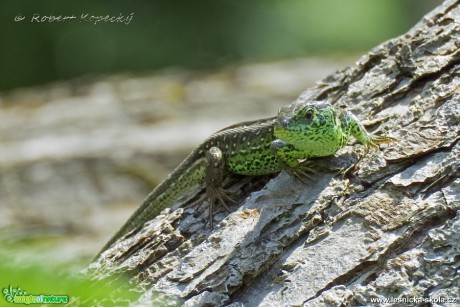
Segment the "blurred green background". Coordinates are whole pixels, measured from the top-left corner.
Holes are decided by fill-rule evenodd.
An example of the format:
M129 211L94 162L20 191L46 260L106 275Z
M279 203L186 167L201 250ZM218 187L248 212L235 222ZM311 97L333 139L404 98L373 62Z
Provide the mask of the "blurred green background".
M56 80L63 80L87 74L109 74L119 72L144 72L172 66L190 68L216 67L226 63L263 61L312 55L337 54L365 51L383 41L404 33L426 13L442 2L431 0L322 0L254 0L250 1L218 0L183 1L179 0L147 1L96 1L83 3L76 1L43 1L9 0L0 2L0 91L26 86L37 85ZM133 19L128 25L121 23L99 23L79 22L80 14L98 15L128 16L133 12ZM76 15L77 21L67 22L31 22L34 13L43 16ZM15 21L15 16L24 17L23 21Z

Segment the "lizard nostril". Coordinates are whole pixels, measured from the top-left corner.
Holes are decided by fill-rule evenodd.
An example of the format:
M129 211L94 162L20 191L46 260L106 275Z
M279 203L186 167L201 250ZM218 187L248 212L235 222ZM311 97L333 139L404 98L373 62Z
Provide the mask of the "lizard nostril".
M279 123L281 127L286 128L288 127L290 121L289 118L285 117L282 117L278 119L278 123Z

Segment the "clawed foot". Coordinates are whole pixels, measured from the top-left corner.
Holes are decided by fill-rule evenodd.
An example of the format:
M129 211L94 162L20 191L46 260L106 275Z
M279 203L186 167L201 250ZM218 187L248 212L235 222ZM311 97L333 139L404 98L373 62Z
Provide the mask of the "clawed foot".
M372 148L378 151L381 150L379 145L383 144L387 144L395 142L399 141L398 140L398 139L388 136L373 136L372 134L367 142L363 142L364 148L364 155L368 155L370 148Z
M235 203L236 201L232 199L229 195L231 194L231 192L221 187L216 189L208 190L207 195L208 193L208 201L209 205L208 216L208 220L210 224L211 229L213 229L214 204L217 203L225 208L226 211L230 213L231 212L228 207L226 203Z
M298 179L304 183L310 183L314 180L313 175L317 174L317 171L310 167L314 165L314 161L306 160L299 164L298 166L294 167L285 166L284 169L285 171L294 177Z

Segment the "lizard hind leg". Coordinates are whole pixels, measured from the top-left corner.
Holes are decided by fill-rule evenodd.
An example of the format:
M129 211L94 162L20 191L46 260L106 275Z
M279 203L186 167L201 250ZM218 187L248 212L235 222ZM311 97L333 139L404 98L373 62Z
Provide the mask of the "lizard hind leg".
M211 228L213 228L213 207L215 203L219 203L221 205L229 212L230 212L229 208L227 207L227 203L235 203L235 201L229 196L230 192L223 188L223 178L225 170L225 163L222 151L217 147L212 147L206 152L205 161L205 174L206 192L209 204L209 215L208 217Z

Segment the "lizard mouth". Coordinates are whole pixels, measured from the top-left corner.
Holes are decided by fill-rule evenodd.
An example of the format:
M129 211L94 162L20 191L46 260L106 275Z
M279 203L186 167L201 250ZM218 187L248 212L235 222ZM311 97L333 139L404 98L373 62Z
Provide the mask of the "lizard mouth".
M288 118L283 118L285 119L279 120L277 121L274 126L274 133L275 137L284 141L288 142L291 140L293 132L289 129L289 125L290 121Z

